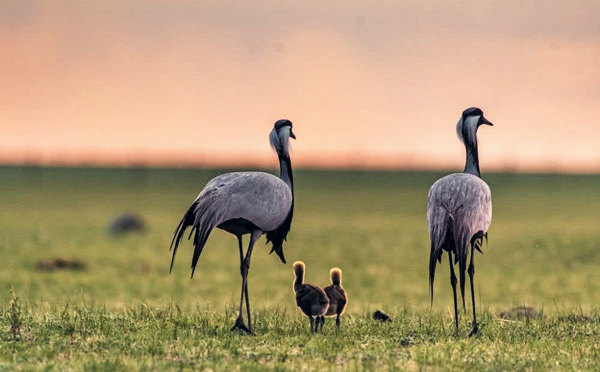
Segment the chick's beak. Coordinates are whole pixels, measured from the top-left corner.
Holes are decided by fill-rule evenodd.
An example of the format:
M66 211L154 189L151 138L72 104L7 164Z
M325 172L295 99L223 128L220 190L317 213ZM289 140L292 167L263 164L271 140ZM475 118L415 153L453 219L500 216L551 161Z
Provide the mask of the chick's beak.
M290 127L290 136L291 138L296 139L296 137L294 133L292 131Z

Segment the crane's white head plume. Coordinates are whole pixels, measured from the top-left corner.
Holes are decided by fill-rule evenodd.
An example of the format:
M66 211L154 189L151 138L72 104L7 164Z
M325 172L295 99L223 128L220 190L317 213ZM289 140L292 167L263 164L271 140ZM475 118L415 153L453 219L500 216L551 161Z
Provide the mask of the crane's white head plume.
M292 130L292 122L286 119L282 119L275 122L274 127L270 134L270 143L273 148L279 155L289 157L289 139L290 137L294 139L296 138Z
M466 145L476 146L477 141L476 138L476 134L478 127L482 124L484 124L492 126L493 124L484 117L482 110L476 107L472 107L463 111L462 115L457 124L456 130L459 138L462 142Z

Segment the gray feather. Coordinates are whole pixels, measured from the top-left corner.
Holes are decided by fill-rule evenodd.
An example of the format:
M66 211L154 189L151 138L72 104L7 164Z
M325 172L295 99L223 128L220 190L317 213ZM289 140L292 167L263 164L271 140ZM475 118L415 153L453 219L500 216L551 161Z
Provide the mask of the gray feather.
M290 188L278 177L268 173L260 172L234 172L221 175L210 181L195 199L199 202L197 210L215 210L214 217L215 226L230 219L243 218L253 223L264 232L275 230L285 219L292 204L292 194ZM206 222L199 213L196 213L199 222Z
M455 173L444 177L435 182L429 190L428 199L427 219L430 235L431 246L430 255L430 289L432 294L434 276L436 263L441 260L441 256L445 247L455 253L462 273L466 267L467 253L472 239L477 233L486 234L491 222L492 214L491 192L488 185L479 177L465 173Z
M191 226L190 237L194 234L194 244L195 248L192 260L192 276L204 246L212 230L224 222L240 218L247 220L255 225L265 233L274 230L284 222L291 208L293 198L291 190L285 182L274 175L262 172L234 172L218 176L211 180L200 193L188 210L177 228L171 246L174 250L171 264L172 268L177 249L186 228Z

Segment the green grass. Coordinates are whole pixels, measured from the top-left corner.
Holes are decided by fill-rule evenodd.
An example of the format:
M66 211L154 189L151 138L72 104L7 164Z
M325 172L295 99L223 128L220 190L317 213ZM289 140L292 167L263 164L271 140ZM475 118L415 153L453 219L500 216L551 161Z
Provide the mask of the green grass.
M451 287L446 262L437 269L434 308L430 308L427 279L428 245L425 211L427 188L444 173L296 171L296 214L285 248L288 265L281 264L261 239L254 250L248 283L257 336L245 337L229 332L239 299L240 279L236 238L219 230L212 234L200 260L194 279L189 280L192 245L187 241L179 251L172 274L167 273L170 260L168 246L175 227L185 209L209 179L223 170L74 169L0 167L0 253L4 259L0 275L0 369L110 370L119 369L289 369L438 368L483 370L546 369L597 370L600 366L600 269L600 226L597 222L600 209L600 176L483 174L493 192L494 214L488 246L476 258L476 291L482 327L481 337L468 339L470 302L467 298L467 314L461 313L460 335L453 335ZM338 334L329 320L322 335L310 335L307 320L296 310L291 285L291 262L298 259L307 262L307 281L325 286L330 266L340 266L344 271L344 285L351 299ZM137 211L149 225L147 233L113 238L107 232L107 222L120 211ZM84 271L37 271L37 261L54 257L77 258L88 264ZM542 312L537 318L520 321L499 320L498 313L524 303ZM389 324L375 323L368 314L380 308L395 319ZM20 315L11 304L11 287L19 297ZM21 324L17 335L10 330L17 317Z

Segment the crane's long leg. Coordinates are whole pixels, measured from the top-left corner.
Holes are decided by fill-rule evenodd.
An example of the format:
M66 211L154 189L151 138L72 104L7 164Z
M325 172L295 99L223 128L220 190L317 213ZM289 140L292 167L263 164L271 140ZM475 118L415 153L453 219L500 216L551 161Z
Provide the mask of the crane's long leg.
M240 249L241 266L240 266L242 278L241 298L240 302L239 313L235 323L231 330L239 329L249 334L252 334L252 330L244 324L242 315L242 311L244 299L244 294L246 297L246 303L249 325L250 323L250 311L247 287L247 278L250 265L250 260L253 248L255 242L260 236L262 232L257 230L251 233L250 241L249 246L245 258L242 259L243 255L241 241L241 237L238 238Z
M241 264L244 258L243 251L243 244L242 237L240 234L238 237L237 235L239 249L240 261Z
M241 235L237 236L238 240L239 251L240 259L240 270L242 278L242 283L240 303L238 316L234 325L231 329L231 331L238 329L242 330L248 333L251 333L250 329L244 324L242 316L243 307L245 291L246 277L245 279L244 266L243 243Z
M256 230L251 233L249 247L245 258L247 270L248 271L250 267L250 262L252 250L255 243L258 238L262 235L262 231ZM248 284L247 271L246 273L246 280L245 289L246 305L248 321L248 327L252 330L251 321L251 315L248 291Z
M250 312L249 307L248 290L248 286L247 277L246 279L246 284L243 288L243 291L241 297L240 304L240 308L242 307L242 303L245 296L246 302L247 315L248 323L248 327L251 328ZM243 249L242 236L238 236L238 240L239 246L241 275L244 276L242 269L243 262L244 260Z
M452 254L449 250L448 252L448 256L450 272L450 279L453 291L454 307L454 313L456 332L458 335L458 313L457 294L456 289L457 279L454 270L454 264L452 258Z
M475 302L474 283L474 275L475 271L474 266L474 255L475 245L473 242L471 245L471 253L470 262L468 270L469 275L470 279L471 289L471 293L473 312L473 328L469 336L470 337L478 333L478 325L476 319L476 306Z
M240 258L240 270L242 278L243 278L244 274L242 268L244 259L243 250L243 244L242 235L238 236L238 242ZM241 313L242 304L243 302L245 293L244 288L242 290L240 304L240 315Z
M461 260L459 257L459 267L460 283L461 297L462 299L463 313L466 314L465 295L465 270L466 262ZM459 256L455 253L457 257Z
M246 277L246 282L244 290L245 292L245 297L247 314L248 326L251 330L252 329L251 320L250 308L248 290L248 280Z
M245 297L246 301L246 305L248 321L248 327L252 328L251 327L250 313L249 306L248 291L248 287L247 278L246 280L246 284L243 291L242 296L241 294L240 307L241 307ZM240 257L240 265L242 266L244 260L242 236L240 235L241 236L237 236L238 240L239 249ZM242 271L242 276L244 275Z

